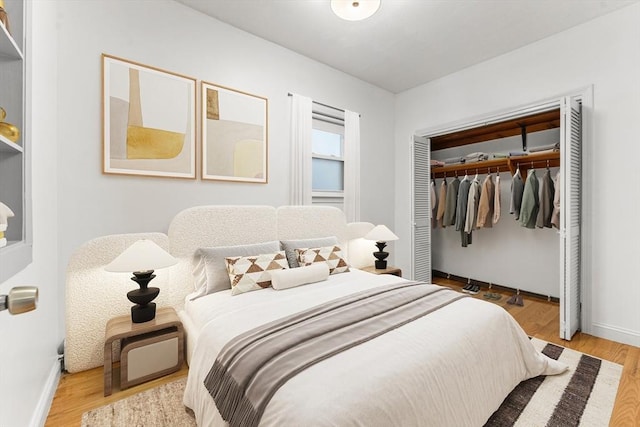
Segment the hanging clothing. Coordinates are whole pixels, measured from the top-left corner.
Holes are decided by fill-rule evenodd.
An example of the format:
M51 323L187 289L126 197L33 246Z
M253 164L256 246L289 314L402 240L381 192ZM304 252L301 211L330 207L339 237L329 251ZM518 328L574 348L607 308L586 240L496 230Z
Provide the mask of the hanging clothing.
M550 223L558 229L560 228L560 194L561 176L560 171L558 171L555 178L554 183L554 192L553 209L551 218Z
M445 210L447 190L447 182L445 177L442 182L440 187L438 204L436 216L436 221L441 227L445 227L444 221L443 221Z
M495 189L494 200L493 219L492 221L494 225L499 221L501 213L501 196L500 181L500 177L499 173L496 174Z
M481 193L481 187L477 175L471 183L468 197L467 212L465 223L465 231L468 235L475 229L477 229L477 216L479 204Z
M551 220L554 204L554 199L555 193L553 180L551 177L550 171L548 168L541 179L540 192L540 207L536 224L538 228L552 228Z
M519 221L522 200L524 189L524 183L521 177L519 167L515 173L512 180L511 187L511 192L510 213L515 215L515 219Z
M479 202L477 220L477 228L491 228L493 224L494 208L495 188L492 177L489 173L483 182Z
M530 169L528 172L528 176L525 185L523 194L519 220L521 225L527 228L534 229L536 225L536 221L539 208L539 183L534 169Z
M465 232L465 226L468 204L468 199L471 183L467 176L460 182L457 201L455 224L455 230L461 232L461 243L464 248L470 243L470 234Z
M447 188L446 199L446 203L445 210L443 218L443 227L457 224L456 223L456 219L457 203L458 193L460 184L460 180L456 177Z
M432 228L436 227L437 201L436 189L435 180L432 180L430 186L430 192L431 212L431 216L430 214Z

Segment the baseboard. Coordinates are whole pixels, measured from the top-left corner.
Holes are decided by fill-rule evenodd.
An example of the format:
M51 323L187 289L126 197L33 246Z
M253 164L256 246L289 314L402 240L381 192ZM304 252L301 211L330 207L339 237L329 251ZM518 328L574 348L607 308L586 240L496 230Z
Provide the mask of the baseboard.
M60 362L56 359L53 364L37 405L32 416L30 424L31 427L41 427L45 425L48 414L54 397L56 392L61 374L60 369Z
M640 332L605 324L594 322L592 325L592 335L599 337L626 344L636 346L640 346Z

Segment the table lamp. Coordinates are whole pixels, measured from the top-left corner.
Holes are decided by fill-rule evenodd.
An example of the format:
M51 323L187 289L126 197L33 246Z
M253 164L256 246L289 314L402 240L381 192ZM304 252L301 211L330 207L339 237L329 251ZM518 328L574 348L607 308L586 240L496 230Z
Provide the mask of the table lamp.
M132 272L134 276L130 279L139 284L139 289L133 290L127 293L127 298L135 304L131 309L132 323L141 323L149 321L155 318L156 304L152 302L160 292L158 287L148 287L148 283L155 277L154 270L175 265L178 261L154 242L146 239L142 239L135 242L110 263L103 268L108 272Z
M378 225L363 237L366 239L376 241L376 245L379 251L372 253L376 259L375 264L376 269L387 269L387 263L386 259L390 253L384 251L387 241L398 240L398 237L384 225Z

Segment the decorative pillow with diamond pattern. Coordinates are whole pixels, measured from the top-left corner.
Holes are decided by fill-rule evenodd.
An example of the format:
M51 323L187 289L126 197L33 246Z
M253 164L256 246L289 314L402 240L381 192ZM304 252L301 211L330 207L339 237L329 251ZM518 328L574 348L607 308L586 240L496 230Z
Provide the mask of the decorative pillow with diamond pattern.
M288 263L284 251L280 251L276 253L248 256L226 257L225 260L231 284L232 295L237 295L241 293L267 288L271 286L271 279L270 270L278 270L288 268Z
M295 251L298 261L301 266L305 266L321 262L325 262L329 268L330 274L336 274L350 271L347 262L339 245L333 245L319 248L305 248L295 249Z

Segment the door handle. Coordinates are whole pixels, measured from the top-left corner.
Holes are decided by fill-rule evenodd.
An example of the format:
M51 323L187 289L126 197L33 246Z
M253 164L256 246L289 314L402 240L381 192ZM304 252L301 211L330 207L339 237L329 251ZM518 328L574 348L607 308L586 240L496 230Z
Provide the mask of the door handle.
M0 311L8 310L10 314L15 315L35 310L38 299L38 288L34 286L19 286L11 289L8 295L0 295Z

